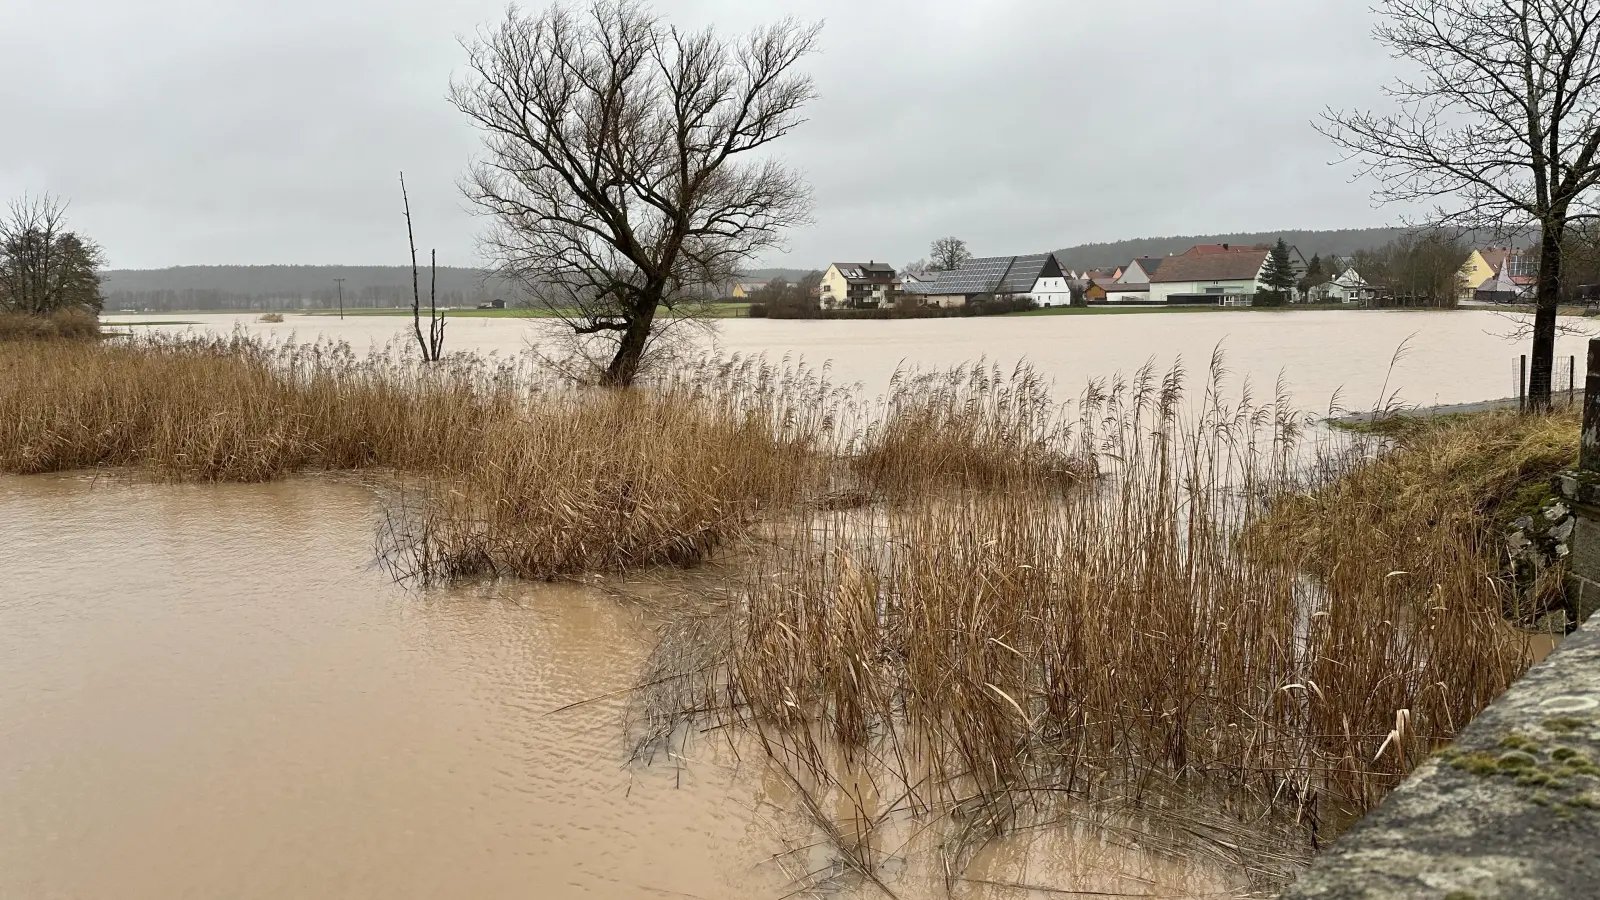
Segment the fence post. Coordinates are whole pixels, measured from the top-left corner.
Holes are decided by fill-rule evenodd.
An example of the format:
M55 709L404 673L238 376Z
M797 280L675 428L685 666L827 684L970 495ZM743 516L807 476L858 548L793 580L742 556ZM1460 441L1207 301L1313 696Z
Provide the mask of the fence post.
M1569 376L1568 403L1569 409L1575 402L1575 356L1569 356Z
M1526 411L1527 404L1527 355L1523 354L1520 358L1517 391L1517 395L1519 402L1519 410Z
M1582 624L1600 605L1600 339L1591 339L1588 348L1586 386L1583 402L1583 423L1580 438L1578 467L1556 475L1554 487L1573 509L1575 529L1567 538L1570 551L1566 584L1568 611L1575 623Z

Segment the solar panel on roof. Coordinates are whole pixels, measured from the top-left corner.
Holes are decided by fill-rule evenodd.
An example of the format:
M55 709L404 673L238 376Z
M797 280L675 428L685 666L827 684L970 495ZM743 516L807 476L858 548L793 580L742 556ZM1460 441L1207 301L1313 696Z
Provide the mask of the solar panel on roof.
M1016 257L999 291L1003 293L1026 293L1032 290L1045 266L1050 254L1036 254L1035 255Z
M969 260L958 269L941 273L931 292L938 294L973 294L990 293L995 291L1011 262L1011 257L996 257Z

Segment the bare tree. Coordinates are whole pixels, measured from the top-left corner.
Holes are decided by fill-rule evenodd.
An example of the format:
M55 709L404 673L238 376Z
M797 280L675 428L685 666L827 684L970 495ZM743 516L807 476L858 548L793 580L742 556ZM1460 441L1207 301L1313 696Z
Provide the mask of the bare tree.
M1384 291L1384 298L1377 304L1413 307L1447 308L1456 306L1466 285L1461 263L1469 251L1458 235L1448 231L1429 230L1406 233L1382 247L1357 251L1353 260L1355 269L1370 284Z
M1400 108L1388 114L1326 111L1321 131L1365 163L1364 173L1378 180L1375 197L1381 201L1435 203L1431 224L1502 235L1540 231L1540 249L1530 386L1531 401L1540 408L1549 406L1564 235L1571 223L1596 217L1595 188L1600 181L1600 0L1382 0L1376 38L1421 69L1420 80L1400 80L1387 89Z
M104 266L104 254L97 245L66 228L67 204L47 194L13 201L0 219L0 310L35 315L46 315L69 308L98 313L102 306L100 269Z
M933 241L930 248L929 268L935 271L950 271L958 268L973 257L965 241L953 236L949 236Z
M446 318L437 310L437 273L436 250L430 251L429 325L427 335L423 334L421 320L421 299L413 224L403 172L400 177L411 263L413 324L414 334L425 362L437 362L442 358L445 334Z
M607 338L611 350L603 381L624 387L634 380L657 329L657 312L706 298L762 251L778 245L785 228L808 221L811 195L800 177L761 151L802 123L801 109L815 94L812 81L796 67L816 47L821 27L785 20L730 42L709 29L690 33L665 25L636 0L596 0L581 12L560 3L535 16L511 9L503 22L468 45L470 74L452 84L451 101L483 132L485 151L464 186L469 199L495 223L485 243L499 275L514 280L570 326L574 334Z

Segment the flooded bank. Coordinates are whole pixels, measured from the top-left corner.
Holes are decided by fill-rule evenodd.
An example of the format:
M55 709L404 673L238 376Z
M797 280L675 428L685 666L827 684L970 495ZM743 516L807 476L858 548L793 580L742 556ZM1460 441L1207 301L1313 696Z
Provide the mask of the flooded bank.
M1518 355L1528 352L1525 343L1506 339L1518 326L1513 317L1489 310L1426 311L1300 310L1158 313L881 321L709 320L709 331L684 331L698 343L728 352L829 364L836 383L861 383L870 397L884 392L898 366L946 369L985 358L1008 369L1024 359L1057 385L1058 399L1073 398L1089 379L1131 373L1152 359L1160 371L1181 357L1190 372L1203 372L1214 348L1224 349L1229 372L1252 380L1258 395L1270 394L1281 374L1300 408L1322 413L1336 397L1344 408L1363 412L1391 399L1417 406L1473 402L1515 396ZM194 325L154 325L133 331L227 333L237 327L251 334L308 341L323 338L348 342L358 350L409 337L409 317L286 314L284 323L259 323L256 314L199 313L144 316L145 321L186 320ZM546 343L550 319L452 318L447 349L512 354ZM1582 385L1587 333L1599 327L1585 319L1567 319L1574 330L1557 337L1557 357L1577 360L1575 383ZM106 315L111 322L138 322L140 315Z
M753 752L736 756L707 738L692 744L691 759L628 764L620 695L552 714L563 706L623 691L634 682L654 640L651 613L602 588L505 583L420 592L395 585L373 564L374 493L347 480L301 479L270 485L165 485L73 475L0 478L0 531L7 543L0 585L0 898L109 897L629 897L778 898L831 861L783 783ZM1036 842L1022 837L991 843L956 886L957 896L1030 896L986 881L1136 896L1232 896L1248 887L1246 876L1217 857L1149 853L1127 832L1065 827ZM934 856L913 851L888 877L901 898L944 896L945 883ZM880 895L846 878L844 896Z

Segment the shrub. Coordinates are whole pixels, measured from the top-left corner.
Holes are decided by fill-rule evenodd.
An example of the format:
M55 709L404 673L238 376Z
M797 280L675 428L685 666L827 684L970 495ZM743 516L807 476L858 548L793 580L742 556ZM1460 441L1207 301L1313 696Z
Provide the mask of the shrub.
M98 317L91 312L74 309L39 316L20 313L0 313L0 341L15 340L49 340L53 339L86 340L98 338L101 333Z

